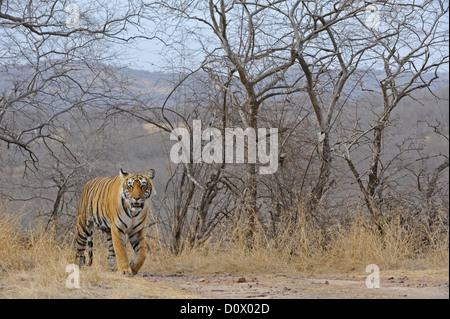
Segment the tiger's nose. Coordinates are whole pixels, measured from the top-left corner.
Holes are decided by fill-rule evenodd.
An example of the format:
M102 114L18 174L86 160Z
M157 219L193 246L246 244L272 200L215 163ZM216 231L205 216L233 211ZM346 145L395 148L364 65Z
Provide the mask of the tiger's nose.
M138 197L134 197L132 198L136 201L140 200L140 199L139 195Z

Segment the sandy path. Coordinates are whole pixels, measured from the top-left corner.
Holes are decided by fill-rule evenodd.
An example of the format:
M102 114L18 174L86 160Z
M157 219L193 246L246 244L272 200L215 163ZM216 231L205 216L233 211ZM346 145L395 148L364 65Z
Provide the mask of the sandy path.
M200 276L196 275L160 275L144 273L137 275L156 284L170 287L188 295L201 298L276 298L307 298L311 299L322 298L399 298L403 299L414 298L449 298L449 284L448 277L427 278L389 277L380 279L380 288L368 289L365 284L365 278L350 279L337 277L329 278L305 277L298 277L282 275L253 275L240 276L231 274Z
M292 298L301 299L329 299L336 298L345 299L366 298L370 299L383 298L410 299L418 298L449 299L449 276L445 271L422 271L387 273L380 276L380 288L366 288L366 275L351 275L347 274L323 277L305 276L298 274L283 275L277 274L258 274L254 275L224 274L205 275L177 274L158 274L147 272L140 273L136 276L128 276L108 271L99 272L84 270L81 277L81 287L77 289L68 289L65 284L65 273L57 278L53 275L30 273L24 271L12 273L7 276L0 277L0 298L116 298L125 299L131 298L146 299L181 299L204 298L227 299L288 299Z

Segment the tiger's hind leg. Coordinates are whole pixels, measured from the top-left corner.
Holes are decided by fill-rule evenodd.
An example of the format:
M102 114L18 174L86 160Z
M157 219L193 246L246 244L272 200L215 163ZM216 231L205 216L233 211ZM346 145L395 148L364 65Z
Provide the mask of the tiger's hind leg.
M89 261L87 265L90 266L92 265L93 259L93 222L91 222L88 224L89 230L89 235L87 241L88 247L88 251Z
M108 267L112 270L114 271L117 270L117 266L115 253L113 244L112 239L111 232L106 232L105 231L107 240L108 248Z
M92 238L93 232L93 224L91 221L86 224L88 225L84 225L79 220L77 225L76 246L77 253L76 254L76 258L78 261L78 265L82 266L86 265L86 260L84 252L88 245L88 253L89 259L87 264L89 267L92 263L93 257L93 242Z

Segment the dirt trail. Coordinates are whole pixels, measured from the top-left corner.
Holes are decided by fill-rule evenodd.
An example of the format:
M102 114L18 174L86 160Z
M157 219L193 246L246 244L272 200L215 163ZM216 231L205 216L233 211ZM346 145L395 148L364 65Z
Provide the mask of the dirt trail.
M0 298L112 298L177 299L207 298L224 299L243 299L247 298L256 299L293 299L350 299L363 298L372 299L381 298L412 299L416 298L449 299L449 280L448 273L444 270L428 271L404 271L382 274L380 280L380 288L374 288L370 289L366 287L366 275L362 274L358 275L346 274L320 277L297 274L282 275L278 274L226 274L222 273L210 275L176 274L157 274L149 272L142 272L136 276L124 275L109 271L98 271L86 269L81 273L80 286L77 290L66 287L66 272L56 276L52 274L21 271L11 273L6 276L0 276Z
M412 298L449 298L449 284L448 277L420 278L394 277L380 278L380 288L367 289L364 278L342 278L336 277L328 278L306 277L298 277L282 275L251 275L241 276L229 274L201 276L197 275L159 275L147 273L137 275L157 284L176 289L195 298L281 298L285 299L292 298L306 298L310 299L323 298L397 298L405 299Z

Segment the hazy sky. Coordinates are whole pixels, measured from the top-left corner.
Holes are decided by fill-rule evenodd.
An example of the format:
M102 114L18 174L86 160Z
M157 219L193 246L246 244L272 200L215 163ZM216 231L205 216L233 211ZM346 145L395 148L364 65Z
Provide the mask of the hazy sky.
M166 63L162 55L162 51L165 46L158 40L145 40L138 43L127 49L125 56L129 56L129 61L125 61L130 64L130 67L141 70L152 71L159 71L163 68Z
M151 71L171 70L175 67L182 67L183 61L180 52L178 52L172 56L169 56L166 46L159 40L155 39L156 40L141 40L135 43L131 46L124 48L125 52L124 56L130 57L123 62L129 63L129 66L136 69ZM194 41L183 41L186 46L184 50L196 51L191 47L196 44L198 47L198 43L194 43ZM150 21L146 21L140 20L146 24L145 28L151 29L157 27ZM190 54L185 54L187 60L187 64L194 68L195 62L192 63ZM449 25L447 23L440 26L445 30L448 36ZM383 20L387 17L381 17L380 22L380 28L383 28ZM448 65L441 67L441 71L448 71ZM446 48L443 52L448 52L448 43L442 45ZM384 11L380 10L380 14L382 15ZM178 58L176 57L178 53Z

